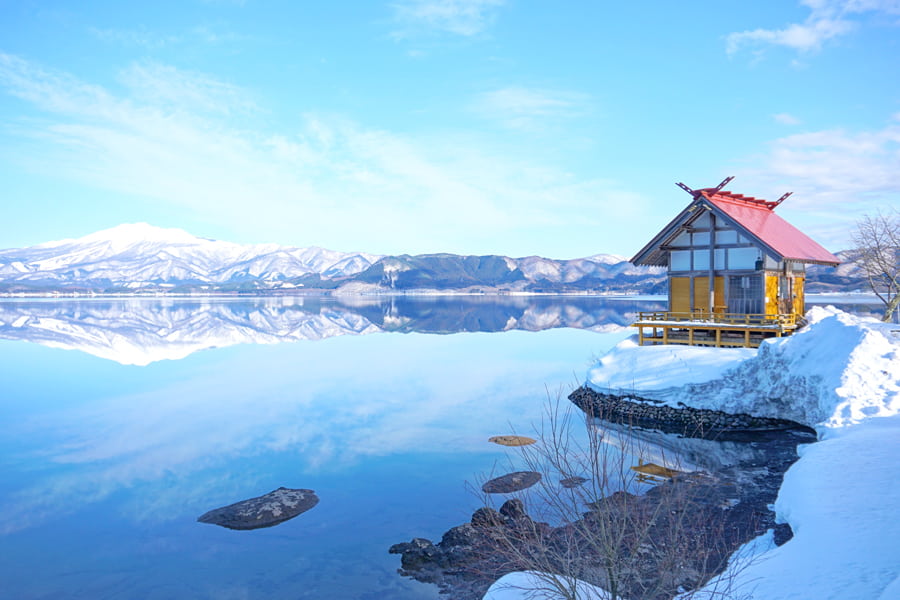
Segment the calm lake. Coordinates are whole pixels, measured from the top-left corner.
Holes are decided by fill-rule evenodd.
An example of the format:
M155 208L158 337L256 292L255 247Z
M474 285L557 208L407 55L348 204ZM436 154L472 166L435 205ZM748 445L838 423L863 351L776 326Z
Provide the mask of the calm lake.
M552 298L302 298L158 300L117 299L0 301L0 470L0 598L232 599L279 598L414 599L437 598L436 588L397 576L400 557L386 553L390 545L416 537L438 539L446 529L467 520L480 501L465 484L506 465L506 449L487 442L489 436L514 432L528 434L542 416L549 395L566 394L582 381L590 361L627 336L636 310L661 310L662 302L578 297ZM321 501L312 510L273 528L236 532L195 521L204 512L282 487L314 489Z

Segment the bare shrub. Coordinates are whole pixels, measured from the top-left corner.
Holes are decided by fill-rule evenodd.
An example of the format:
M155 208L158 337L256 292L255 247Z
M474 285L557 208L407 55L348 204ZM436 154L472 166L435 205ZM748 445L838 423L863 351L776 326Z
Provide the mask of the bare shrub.
M855 259L863 271L871 289L886 306L883 322L890 322L894 313L900 304L900 212L894 210L888 213L878 213L873 216L867 215L858 222L853 237L855 248Z
M496 575L520 570L532 572L530 591L573 600L586 598L584 581L604 589L609 598L652 600L686 597L724 569L730 554L752 536L753 524L737 525L728 522L728 495L713 475L683 472L675 460L641 442L626 422L614 429L601 426L558 395L549 401L546 413L537 433L537 443L512 450L510 467L541 473L541 481L494 510L494 494L481 493L486 508L471 523L483 539L489 540L481 566L487 565ZM716 597L729 597L728 580L717 579ZM637 458L639 471L631 467Z

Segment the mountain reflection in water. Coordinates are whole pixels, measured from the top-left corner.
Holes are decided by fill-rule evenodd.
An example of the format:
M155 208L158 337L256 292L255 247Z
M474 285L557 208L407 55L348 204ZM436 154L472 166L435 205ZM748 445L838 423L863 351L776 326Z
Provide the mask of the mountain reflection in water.
M142 299L36 300L0 302L0 339L28 341L59 348L74 349L124 364L146 365L163 359L177 360L203 349L252 343L264 344L386 332L446 334L466 332L540 331L555 328L585 329L605 333L620 331L630 324L638 310L664 310L664 303L582 296L551 297L515 296L479 296L313 297L230 299L213 298L191 299Z
M397 559L385 551L396 540L445 530L477 506L465 482L517 458L517 450L489 442L492 436L531 432L543 417L548 394L567 393L582 379L589 360L625 338L631 313L656 304L593 298L299 298L14 300L0 302L0 422L0 556L4 598L267 598L311 598L432 600L437 590L397 576ZM196 523L197 515L282 487L316 490L317 508L275 527L242 532Z

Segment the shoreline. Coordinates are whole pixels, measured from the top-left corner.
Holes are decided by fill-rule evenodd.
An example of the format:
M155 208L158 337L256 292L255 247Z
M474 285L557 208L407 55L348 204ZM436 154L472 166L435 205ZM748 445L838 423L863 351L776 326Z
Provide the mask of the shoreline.
M699 590L708 580L724 573L730 556L743 545L769 532L777 547L794 537L789 524L777 523L773 507L786 472L799 458L796 446L815 442L815 431L799 425L753 431L741 430L741 437L686 438L680 433L664 433L669 421L635 423L622 412L594 415L578 402L579 387L568 398L599 428L601 439L617 439L621 449L681 443L703 460L689 470L679 471L641 492L624 483L622 489L597 491L587 482L583 490L560 492L549 472L532 491L500 495L504 501L498 512L486 496L485 507L477 509L469 521L448 529L439 541L420 538L392 545L388 552L401 555L401 575L436 586L454 600L482 600L493 582L508 574L550 567L565 554L566 560L555 567L576 570L581 581L603 588L607 583L602 574L586 566L600 563L612 552L622 560L619 587L629 590L629 597L673 598L679 589ZM575 502L565 514L578 515L577 521L565 520L555 526L540 520L541 504L550 498L555 502ZM528 553L505 553L509 543L551 550L516 564L515 559ZM608 528L624 527L614 546L601 548L595 545ZM648 552L676 542L690 546L691 551L677 559L663 551ZM552 578L568 582L574 572L564 571L562 576L545 575L542 586L553 587ZM697 417L690 408L667 409L683 413L685 423ZM570 548L565 544L574 535L585 536L585 542ZM637 539L635 548L622 540Z
M286 291L271 290L250 293L233 292L173 293L166 292L144 293L122 292L95 293L77 292L0 292L0 302L23 299L64 300L121 299L185 299L204 298L227 299L310 298L368 298L419 297L423 298L438 297L477 297L500 298L525 297L551 297L601 298L606 300L661 302L668 300L666 295L636 293L582 292L556 292L496 291L488 292L416 290L402 291L336 292L330 290ZM824 304L828 303L874 305L883 304L873 292L829 292L825 293L806 293L807 304Z

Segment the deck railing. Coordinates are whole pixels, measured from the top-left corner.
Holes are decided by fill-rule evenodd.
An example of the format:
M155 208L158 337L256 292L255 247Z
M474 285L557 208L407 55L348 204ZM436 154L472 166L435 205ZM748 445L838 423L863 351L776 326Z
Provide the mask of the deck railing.
M632 326L639 329L639 344L676 344L757 347L764 337L789 335L798 327L798 316L793 314L747 314L711 313L707 311L677 312L663 311L639 312L638 317Z
M707 324L762 326L781 327L785 329L795 328L797 324L797 314L755 314L733 313L711 313L707 311L698 310L690 312L677 312L665 311L639 312L636 322L694 322L700 324Z

